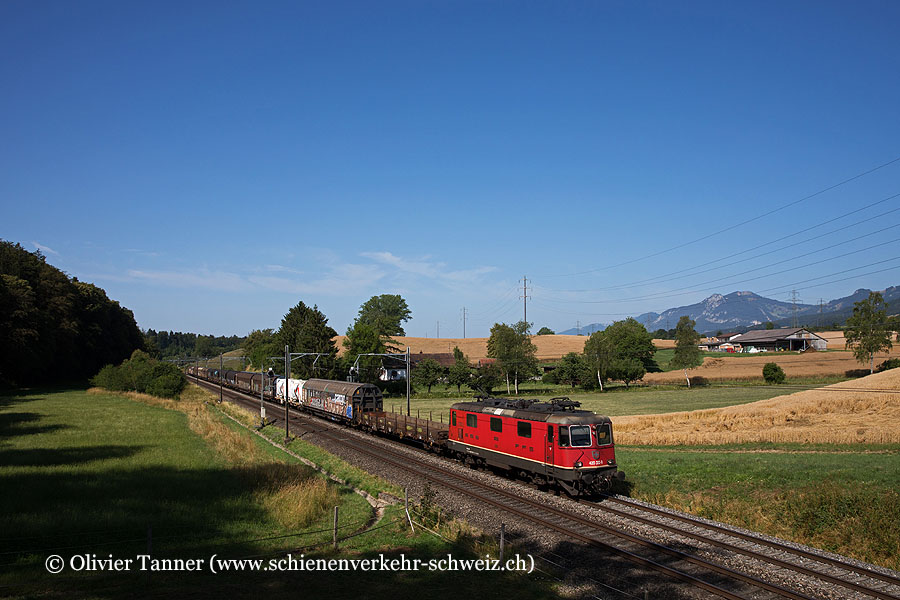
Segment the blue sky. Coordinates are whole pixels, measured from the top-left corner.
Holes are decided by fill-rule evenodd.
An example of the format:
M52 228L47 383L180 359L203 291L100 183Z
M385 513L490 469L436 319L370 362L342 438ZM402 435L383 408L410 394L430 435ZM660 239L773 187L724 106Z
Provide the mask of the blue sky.
M413 312L409 335L462 337L461 308L467 307L467 336L485 336L493 322L522 319L521 277L529 278L528 320L557 330L692 303L714 293L749 289L785 301L794 287L807 304L900 283L900 209L900 161L900 87L900 6L895 2L417 2L225 3L7 2L0 3L0 207L0 237L43 250L52 264L104 288L147 328L243 335L255 328L274 327L297 300L318 305L342 334L366 298L381 293L402 293ZM880 166L876 170L818 195L809 196ZM719 234L712 234L775 210L772 214Z

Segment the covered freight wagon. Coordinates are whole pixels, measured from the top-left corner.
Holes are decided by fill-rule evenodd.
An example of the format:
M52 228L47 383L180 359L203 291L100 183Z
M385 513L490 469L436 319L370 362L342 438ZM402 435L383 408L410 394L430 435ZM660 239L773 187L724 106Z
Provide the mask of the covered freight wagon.
M375 384L344 382L316 379L309 379L303 385L300 392L300 403L306 408L311 411L342 420L357 420L362 413L381 411L383 404L383 398L381 390Z

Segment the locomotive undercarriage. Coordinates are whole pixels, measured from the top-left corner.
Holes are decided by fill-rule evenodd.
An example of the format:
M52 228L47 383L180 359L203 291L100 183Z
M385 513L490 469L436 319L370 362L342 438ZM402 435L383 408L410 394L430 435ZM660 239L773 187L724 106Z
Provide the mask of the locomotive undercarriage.
M611 468L584 470L563 469L533 465L522 459L501 455L496 456L491 452L481 448L466 447L453 450L456 459L474 469L490 468L507 476L528 482L543 491L560 490L573 497L596 495L610 490L614 479L624 480L625 476L624 472Z

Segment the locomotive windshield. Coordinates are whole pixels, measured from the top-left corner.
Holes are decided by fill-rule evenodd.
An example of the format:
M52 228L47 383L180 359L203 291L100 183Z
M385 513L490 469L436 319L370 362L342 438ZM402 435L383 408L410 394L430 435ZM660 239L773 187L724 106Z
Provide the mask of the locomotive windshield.
M600 423L595 426L595 431L597 438L597 442L598 446L602 446L612 444L612 440L611 423Z
M586 447L591 446L591 442L590 427L585 425L574 425L570 427L570 438L572 447Z

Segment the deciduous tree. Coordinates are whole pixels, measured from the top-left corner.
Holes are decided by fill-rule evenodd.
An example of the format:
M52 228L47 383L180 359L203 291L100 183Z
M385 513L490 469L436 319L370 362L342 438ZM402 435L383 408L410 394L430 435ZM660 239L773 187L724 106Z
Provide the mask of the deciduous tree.
M280 347L273 329L252 330L247 337L244 347L245 354L249 357L251 364L258 369L267 369L270 365L269 357L283 355L283 347Z
M402 324L410 319L412 314L405 300L399 295L383 294L378 296L373 296L360 307L356 321L373 327L381 337L406 336Z
M529 333L530 324L522 321L511 326L504 324L495 324L491 329L491 334L487 344L489 357L496 358L499 367L506 377L508 392L510 394L509 385L511 375L513 378L515 393L518 394L518 384L521 379L534 375L538 372L536 354L536 347L531 341Z
M606 379L622 380L627 384L641 379L649 366L654 365L653 356L655 351L650 334L642 324L632 318L611 323L605 330L593 333L585 344L585 353L588 363L596 374L601 387Z
M477 369L474 374L466 384L468 387L477 392L488 395L492 393L493 388L497 386L501 380L502 374L497 366L493 365L486 365Z
M461 393L461 386L467 384L472 376L472 370L469 364L468 358L464 354L458 347L454 347L454 355L455 363L449 368L448 375L448 382L452 385L456 385L459 393Z
M432 386L439 382L443 374L443 368L434 360L430 358L426 358L417 364L412 371L412 381L418 385L423 385L427 387L429 394Z
M603 382L609 378L609 369L611 362L615 356L614 349L610 339L606 335L604 331L596 331L585 342L584 352L586 363L596 374L597 380L602 392L603 389Z
M377 384L383 359L379 357L358 356L362 354L383 354L388 352L384 339L373 326L357 321L348 330L343 345L347 350L344 356L347 368L352 368L355 363L358 371L354 374L358 381Z
M889 351L892 347L892 322L887 315L883 296L878 292L871 292L868 298L855 303L852 315L847 320L844 334L848 347L852 349L855 358L861 363L870 362L870 373L874 372L874 356L880 352Z
M554 371L557 381L561 383L569 383L573 389L578 385L583 384L592 376L592 370L587 361L586 356L574 352L570 352L562 357L558 365Z
M694 329L696 322L688 316L683 316L679 319L676 329L676 346L674 356L670 364L671 367L683 370L689 389L691 384L687 373L688 369L692 369L702 364L702 359L698 344L701 336Z

